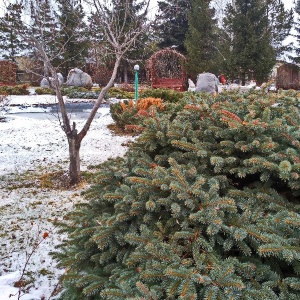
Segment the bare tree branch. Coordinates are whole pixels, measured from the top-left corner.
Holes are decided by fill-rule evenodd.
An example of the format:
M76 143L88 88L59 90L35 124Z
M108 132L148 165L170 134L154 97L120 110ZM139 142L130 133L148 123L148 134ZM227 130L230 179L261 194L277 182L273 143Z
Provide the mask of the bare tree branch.
M44 65L50 72L52 77L51 82L55 89L58 103L60 108L62 121L62 127L68 140L70 161L69 174L71 184L76 184L80 179L80 168L79 151L82 140L87 133L96 114L98 109L103 101L106 94L113 85L122 59L134 48L134 44L139 36L145 33L151 25L147 18L148 11L150 0L145 1L137 1L121 0L113 2L104 0L85 0L84 2L93 8L93 13L97 20L98 30L103 33L103 40L100 42L107 45L107 49L113 57L114 65L112 73L110 78L105 86L101 91L94 105L81 130L78 132L74 121L72 125L68 115L57 74L59 67L54 67L53 60L61 55L64 50L64 45L56 44L60 47L51 52L46 41L45 31L45 27L42 26L43 22L42 16L39 9L40 1L36 0L35 5L37 8L35 17L40 19L39 35L28 34L31 28L30 23L26 24L27 31L17 33L37 52ZM132 4L143 4L140 11L134 11ZM122 11L118 10L121 6Z

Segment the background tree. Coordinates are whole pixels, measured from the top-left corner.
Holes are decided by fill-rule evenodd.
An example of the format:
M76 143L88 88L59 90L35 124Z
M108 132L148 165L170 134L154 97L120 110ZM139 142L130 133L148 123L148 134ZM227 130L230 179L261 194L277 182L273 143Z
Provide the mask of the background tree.
M161 1L158 1L159 15L159 21L156 27L156 31L159 38L159 48L174 47L175 49L183 54L186 54L186 49L184 43L188 29L188 14L191 8L191 0L165 0Z
M289 48L282 46L282 42L289 34L291 28L293 16L292 11L285 11L284 6L281 0L269 0L259 1L253 0L249 1L245 0L235 0L233 3L228 5L226 9L226 16L224 19L224 27L227 34L227 48L229 51L226 56L226 68L228 73L232 78L236 77L240 77L244 85L246 77L252 77L260 83L268 79L269 74L277 59L284 51Z
M237 0L232 4L227 5L226 16L224 20L224 25L230 47L230 51L226 55L226 65L228 75L232 78L239 77L244 85L247 78L254 78L256 81L261 82L265 81L268 77L271 70L275 63L276 53L272 45L272 33L268 25L269 23L267 12L268 7L264 2L256 0Z
M275 50L277 60L284 52L292 50L291 44L287 44L283 43L285 39L289 36L293 23L294 18L292 9L286 11L282 0L266 0L267 10L267 15L269 23L268 26L271 32L272 36L272 45Z
M31 17L30 26L30 33L36 40L40 40L40 43L44 45L45 51L48 53L55 53L57 49L61 48L59 43L58 36L59 29L58 25L59 23L55 15L53 7L49 0L40 0L38 6L36 5L36 1L30 1L30 19ZM44 68L44 77L49 77L49 70L48 70L45 62L41 58L36 48L33 48L28 54L35 61L39 61L43 62ZM58 54L56 58L51 59L53 65L58 67L59 63L59 59Z
M15 58L21 54L23 50L27 48L27 46L21 39L19 34L23 32L22 22L21 20L23 9L22 1L18 2L18 1L14 4L9 4L3 17L0 18L0 38L1 56L6 59L10 59L15 62Z
M295 22L295 30L296 32L294 36L296 39L297 44L294 47L294 49L296 56L293 57L293 61L297 63L299 63L300 61L300 16L299 18L300 12L300 0L297 0L295 3L295 7L296 17L297 15Z
M191 9L188 14L188 30L185 41L185 45L187 52L186 59L187 57L187 70L190 75L195 76L199 73L208 72L218 73L219 71L220 65L217 58L219 56L218 47L218 41L216 32L217 22L214 16L215 10L211 8L211 1L203 0L191 0Z
M99 30L100 26L99 25L98 14L92 11L88 18L87 22L88 26L88 31L89 41L88 52L87 56L88 68L87 72L93 75L94 82L99 84L100 86L105 85L108 81L111 75L111 71L113 68L113 58L110 51L106 45L104 35L102 30Z
M87 56L88 48L87 29L86 25L84 21L85 15L81 2L77 0L56 0L58 5L57 19L59 20L59 42L62 46L61 50L60 67L61 73L66 77L67 77L69 70L76 67L81 69L85 64L85 60Z
M93 5L98 16L99 28L103 33L103 39L109 55L111 55L114 64L110 79L102 89L97 100L95 101L94 105L81 130L77 130L76 123L70 120L61 91L61 89L57 75L58 69L51 63L55 58L63 52L65 43L61 49L56 49L53 54L47 45L45 41L32 34L26 34L22 35L23 40L29 43L30 47L34 48L49 71L52 78L56 93L58 103L60 107L61 115L61 123L63 131L65 132L69 147L69 160L70 158L69 170L70 184L77 184L80 180L80 150L81 142L88 132L92 122L96 114L98 109L110 87L114 84L118 69L123 58L127 53L131 51L137 38L149 28L150 24L147 19L148 6L149 2L141 6L141 11L133 16L127 26L119 26L118 21L118 13L116 4L124 3L124 0L118 0L113 3L99 0L90 1L85 1L89 5ZM30 24L25 24L29 33L32 28ZM124 13L130 15L132 11L126 9ZM40 3L37 0L35 4L38 7ZM137 3L142 1L133 1ZM75 59L78 53L75 53Z
M132 74L133 77L133 66L138 63L140 67L139 75L139 79L143 80L144 71L147 60L157 49L157 40L156 33L152 25L147 31L138 36L132 47L131 51L124 56L117 74L116 82L123 82L128 83ZM103 33L100 29L99 25L98 14L92 12L88 20L89 28L89 59L93 62L91 66L97 74L96 77L100 84L103 85L103 78L106 74L110 73L109 70L112 69L112 61L109 50L105 45L105 40L103 37ZM131 22L131 16L124 16L124 8L125 2L121 2L120 7L117 11L119 24L121 25L121 20L123 20L125 26ZM147 5L147 1L144 0L139 3L129 2L129 9L132 10L132 15L140 14L141 4ZM154 24L157 20L152 20ZM95 66L99 66L99 69Z
M131 51L124 55L120 64L117 77L120 82L128 83L128 77L130 73L133 74L133 65L137 63L142 61L144 51L147 47L147 42L149 32L139 35L133 45ZM117 26L120 28L124 27L125 32L132 22L132 21L141 11L141 9L147 5L147 1L145 0L137 2L132 0L128 1L114 1L113 2L116 8L115 17ZM123 37L124 39L127 37Z

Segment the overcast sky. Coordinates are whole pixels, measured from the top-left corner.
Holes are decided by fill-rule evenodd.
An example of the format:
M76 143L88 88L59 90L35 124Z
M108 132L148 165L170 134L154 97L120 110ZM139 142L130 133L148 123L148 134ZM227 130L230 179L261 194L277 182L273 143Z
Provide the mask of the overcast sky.
M286 8L292 8L294 6L293 1L295 0L282 0L282 1L284 4ZM157 4L157 0L150 0L151 2L151 6L155 6ZM224 3L224 0L223 1Z
M0 16L3 13L4 9L4 3L6 3L6 4L14 2L13 0L0 0ZM294 6L293 1L295 0L282 0L286 8L292 8ZM157 5L157 1L159 0L150 0L151 6L152 7L158 6ZM215 0L220 2L224 2L227 0Z
M286 8L290 8L294 7L293 0L283 0L283 2Z

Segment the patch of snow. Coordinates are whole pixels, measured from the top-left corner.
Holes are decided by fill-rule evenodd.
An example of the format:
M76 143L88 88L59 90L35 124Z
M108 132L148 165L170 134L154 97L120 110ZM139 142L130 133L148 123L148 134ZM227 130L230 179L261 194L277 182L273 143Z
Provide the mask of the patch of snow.
M47 107L43 108L44 107L25 106L10 106L12 107L8 107L6 111L6 114L10 114L25 113L48 113L52 111L52 109L51 107Z
M11 106L19 105L24 106L30 106L44 104L55 104L57 103L57 99L55 95L31 95L27 96L23 95L13 95L8 97ZM66 99L68 99L64 96L63 98Z
M17 293L19 289L13 286L19 280L27 258L37 241L42 241L30 258L26 271L26 279L30 281L20 300L56 299L51 295L55 289L59 276L66 271L58 268L49 253L63 240L64 236L58 233L53 220L62 220L65 213L73 209L76 203L82 202L81 190L57 190L42 188L36 188L29 180L27 185L21 186L17 180L18 176L29 177L40 171L44 173L59 169L68 171L68 146L65 135L61 128L57 117L48 113L32 113L33 105L46 105L55 103L55 96L31 96L12 96L10 104L27 107L20 113L6 114L7 121L0 123L0 251L1 262L0 267L0 300L17 300L17 296L8 297ZM89 165L95 165L117 156L123 156L127 150L125 144L134 138L126 136L116 136L106 126L113 123L108 106L99 109L89 131L82 142L80 153L81 157L81 170L86 170ZM86 120L79 114L72 114L72 121L76 122L79 131ZM43 233L49 234L47 238L43 239ZM22 109L18 106L13 106L15 110Z
M8 299L12 300L16 300L18 299L18 295L19 289L15 287L11 286L12 285L17 281L18 281L21 275L20 271L16 271L0 277L0 300L4 300ZM24 294L21 299L24 300L40 300L41 298L36 296L33 294Z

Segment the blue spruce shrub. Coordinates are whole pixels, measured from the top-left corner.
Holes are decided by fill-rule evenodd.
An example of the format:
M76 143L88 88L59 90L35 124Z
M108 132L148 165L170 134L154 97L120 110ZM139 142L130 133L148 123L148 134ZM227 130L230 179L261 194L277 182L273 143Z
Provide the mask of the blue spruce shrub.
M221 94L214 99L204 96L191 95L190 103L181 111L157 116L146 121L146 128L124 158L110 160L100 166L93 185L86 193L86 200L67 216L67 220L62 226L62 231L68 233L68 237L56 253L60 265L69 270L63 278L64 289L60 299L189 299L300 299L300 217L299 213L300 177L300 134L299 99L298 95L248 93L242 94Z

